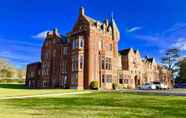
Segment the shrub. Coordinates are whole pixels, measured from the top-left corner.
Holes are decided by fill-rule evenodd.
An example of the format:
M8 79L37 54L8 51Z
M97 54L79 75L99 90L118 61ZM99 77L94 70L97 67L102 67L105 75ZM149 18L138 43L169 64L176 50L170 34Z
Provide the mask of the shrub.
M96 81L92 81L90 84L90 88L94 90L97 90L98 88L98 82Z
M118 84L114 83L112 85L113 90L116 90L117 89L117 85Z

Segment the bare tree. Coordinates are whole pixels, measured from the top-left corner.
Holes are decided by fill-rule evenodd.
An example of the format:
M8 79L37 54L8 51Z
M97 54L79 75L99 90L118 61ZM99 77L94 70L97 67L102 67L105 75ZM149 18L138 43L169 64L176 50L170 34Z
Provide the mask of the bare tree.
M167 69L171 71L172 75L176 76L176 74L179 70L179 66L178 68L179 63L177 62L179 62L180 54L179 55L180 51L178 48L172 48L167 50L166 49L165 55L161 58L163 59L161 59L163 64Z

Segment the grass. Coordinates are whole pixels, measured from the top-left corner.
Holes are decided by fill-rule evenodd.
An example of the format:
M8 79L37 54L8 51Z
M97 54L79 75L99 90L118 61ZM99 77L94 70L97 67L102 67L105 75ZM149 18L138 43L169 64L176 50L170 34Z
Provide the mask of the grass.
M0 97L8 97L12 96L10 97L19 96L26 96L35 95L48 94L52 94L63 93L72 92L79 91L79 90L63 89L28 89L22 84L0 84Z
M186 118L186 97L170 96L163 96L148 94L125 93L113 92L94 92L96 93L77 95L69 95L58 97L39 98L19 99L0 100L0 118ZM54 92L59 90L58 89L54 90L50 90ZM6 91L6 88L0 90ZM24 89L22 91L29 91ZM11 90L9 87L8 91ZM17 90L22 90L21 88ZM34 91L35 90L29 90ZM40 91L42 90L37 90Z

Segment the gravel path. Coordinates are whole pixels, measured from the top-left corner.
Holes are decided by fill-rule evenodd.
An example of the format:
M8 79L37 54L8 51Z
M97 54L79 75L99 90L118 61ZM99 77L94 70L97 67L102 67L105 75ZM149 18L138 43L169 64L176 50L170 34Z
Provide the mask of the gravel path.
M186 89L177 89L163 90L134 90L126 89L124 90L118 90L121 92L127 92L142 93L153 93L166 96L172 96L170 95L177 96L186 96Z

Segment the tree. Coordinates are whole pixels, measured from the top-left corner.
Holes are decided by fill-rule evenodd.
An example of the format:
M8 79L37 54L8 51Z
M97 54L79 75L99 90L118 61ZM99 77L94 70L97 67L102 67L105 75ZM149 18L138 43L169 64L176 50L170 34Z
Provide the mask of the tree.
M1 71L1 70L7 67L8 65L8 64L7 60L3 59L0 59L0 73Z
M8 64L7 60L3 59L0 59L0 79L5 78L3 77L7 74L5 74L6 72L7 66L8 68Z
M20 79L24 79L26 75L26 74L25 70L21 69L18 69L17 72L17 77Z
M169 70L170 70L173 76L175 77L179 70L179 66L177 65L179 65L178 61L180 57L180 54L179 56L180 50L177 48L173 48L166 50L165 54L162 58L162 62L165 67Z
M185 83L186 83L186 58L184 58L184 59L180 61L180 69L178 79L177 77L176 82Z
M17 70L15 66L11 65L8 61L9 60L4 59L0 59L0 79L9 79L16 78L17 72L16 73Z
M5 68L7 69L2 69L1 72L1 76L4 78L12 78L14 73L13 72L11 69Z

